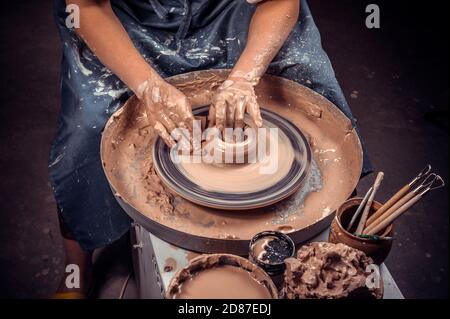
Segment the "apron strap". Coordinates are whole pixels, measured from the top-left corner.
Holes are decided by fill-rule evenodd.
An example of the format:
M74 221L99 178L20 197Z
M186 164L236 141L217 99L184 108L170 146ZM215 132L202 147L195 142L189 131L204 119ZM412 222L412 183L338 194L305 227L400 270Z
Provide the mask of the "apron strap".
M155 12L160 19L166 20L168 17L169 12L168 11L159 1L160 0L149 0L149 2L155 11Z
M184 9L183 18L180 25L175 37L177 41L184 39L186 37L191 21L192 18L190 1L189 0L185 0L183 1Z
M190 0L180 0L183 1L183 17L181 21L180 25L175 36L177 42L185 38L188 32L190 25L192 17ZM169 17L169 11L161 4L159 0L149 0L150 4L153 8L158 17L163 20L167 20Z

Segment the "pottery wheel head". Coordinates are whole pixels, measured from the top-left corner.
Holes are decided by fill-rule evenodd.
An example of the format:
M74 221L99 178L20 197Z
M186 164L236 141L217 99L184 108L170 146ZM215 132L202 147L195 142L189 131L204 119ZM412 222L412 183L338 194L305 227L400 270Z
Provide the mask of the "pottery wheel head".
M245 131L245 139L235 144L224 142L220 139L212 139L213 130L203 132L204 147L196 153L183 153L177 148L170 150L160 138L156 139L153 145L153 160L155 169L164 184L175 193L190 201L203 206L227 210L238 210L251 209L270 205L279 201L294 193L301 186L308 174L311 161L311 150L303 133L290 121L273 112L262 108L263 127L257 130L250 125ZM203 106L192 110L195 116L207 116L209 106ZM209 139L205 134L210 134Z

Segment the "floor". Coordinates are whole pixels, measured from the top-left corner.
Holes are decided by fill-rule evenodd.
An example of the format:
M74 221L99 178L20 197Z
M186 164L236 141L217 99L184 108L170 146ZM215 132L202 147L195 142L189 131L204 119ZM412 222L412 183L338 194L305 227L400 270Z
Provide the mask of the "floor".
M448 44L444 33L448 28L445 12L438 7L422 8L404 5L396 1L330 1L310 1L311 8L322 35L323 44L331 59L344 92L357 118L361 133L375 168L385 172L385 179L378 199L382 202L407 182L428 163L448 181L448 86ZM0 170L2 174L0 181L0 297L15 298L40 298L48 296L56 287L63 268L64 259L55 211L55 204L47 178L47 160L51 141L55 133L59 99L59 74L60 48L52 16L52 1L18 1L6 2L1 13L0 28L2 43L0 47L1 78L0 115ZM448 298L448 243L449 225L448 187L430 194L395 224L396 242L386 263L406 298ZM98 290L94 293L100 298L117 298L131 270L129 239L125 238L95 254ZM365 24L365 6L372 2L379 4L381 11L381 29L366 29ZM132 276L122 297L131 298L138 294ZM361 181L357 191L364 193L375 177L369 175Z

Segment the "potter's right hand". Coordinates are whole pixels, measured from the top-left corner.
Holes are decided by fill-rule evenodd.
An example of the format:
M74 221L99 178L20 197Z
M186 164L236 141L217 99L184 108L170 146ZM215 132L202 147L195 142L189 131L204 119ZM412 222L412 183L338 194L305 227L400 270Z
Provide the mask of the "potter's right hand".
M210 126L215 125L218 129L222 130L225 128L244 128L244 117L245 113L249 114L257 127L262 127L262 120L260 110L254 88L255 83L243 77L230 77L216 90L212 98L212 103L210 107L208 120Z
M177 144L171 135L172 131L177 128L182 128L187 129L192 133L193 122L194 118L191 110L191 106L186 96L179 90L158 76L153 76L139 86L136 92L137 97L146 105L146 113L150 123L168 146L171 147Z

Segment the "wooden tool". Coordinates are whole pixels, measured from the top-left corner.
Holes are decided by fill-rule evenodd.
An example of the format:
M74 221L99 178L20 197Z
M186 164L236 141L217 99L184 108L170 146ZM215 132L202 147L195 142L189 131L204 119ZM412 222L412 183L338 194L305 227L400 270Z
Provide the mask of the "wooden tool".
M409 193L403 197L392 206L391 208L384 212L375 219L374 219L370 224L368 219L367 224L365 228L362 232L362 234L367 234L376 226L380 223L386 218L405 204L415 196L416 196L418 192L421 189L415 189L415 190ZM382 206L380 209L381 210Z
M370 187L366 194L362 200L356 211L352 217L352 218L346 229L348 231L350 231L357 218L365 206L368 200L370 195L373 190L373 187Z
M390 208L374 220L370 224L366 224L366 226L362 233L363 234L367 234L375 227L379 224L385 219L400 208L415 196L423 190L431 185L436 179L436 174L432 173L432 174L427 175L417 187L409 193L407 194L398 201Z
M431 165L427 165L410 183L404 186L393 196L378 210L371 216L368 219L366 223L367 227L371 224L379 217L396 203L411 190L411 189L421 178L425 176L429 173L431 169Z
M362 214L357 228L355 232L356 233L361 235L365 226L370 209L372 205L373 200L378 189L382 181L384 176L384 172L379 172L374 182L373 189L368 199L365 207Z
M406 202L403 201L403 197L401 201L404 202L398 209L390 209L373 223L370 228L364 230L364 235L374 235L376 234L388 226L401 215L410 208L416 203L427 193L431 190L438 188L443 187L445 184L442 178L438 175L434 174L430 174L412 193L416 194ZM426 183L426 182L430 176L433 176L431 182ZM433 186L436 180L441 185ZM394 206L398 206L397 204Z
M375 235L375 234L389 225L397 218L416 203L417 201L421 199L422 195L418 194L411 199L406 203L401 206L398 210L391 214L382 221L367 231L365 235Z

